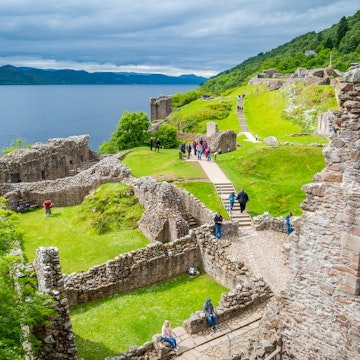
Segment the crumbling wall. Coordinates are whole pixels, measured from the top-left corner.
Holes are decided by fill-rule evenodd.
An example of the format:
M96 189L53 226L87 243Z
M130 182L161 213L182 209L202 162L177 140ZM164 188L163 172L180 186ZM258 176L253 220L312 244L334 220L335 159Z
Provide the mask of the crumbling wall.
M198 142L202 139L206 141L210 147L211 152L222 152L222 153L226 152L235 151L237 146L236 138L236 134L233 130L223 131L218 131L217 123L207 122L207 134L204 136L199 135L195 137Z
M98 154L90 150L88 146L89 135L82 135L80 136L72 136L64 139L60 138L50 139L46 144L38 143L27 149L18 149L0 158L0 183L7 183L30 182L62 178L68 175L71 170L81 163L86 162L98 161L100 158Z
M36 256L33 264L37 277L39 290L49 295L55 300L56 304L55 309L59 317L52 318L49 324L33 329L33 333L38 339L42 341L42 345L36 356L35 360L47 360L51 359L68 360L77 359L77 351L75 342L75 338L70 320L69 305L64 288L64 284L57 248L49 248L39 247L36 252Z
M150 114L151 122L152 122L159 119L166 119L166 118L172 111L172 96L160 95L160 97L158 98L150 98Z
M100 185L107 182L122 182L128 184L134 179L130 169L119 161L123 154L119 154L104 158L95 164L90 168L79 173L71 177L61 178L54 180L50 180L26 183L6 184L0 184L0 195L7 199L9 209L15 210L20 199L36 202L41 205L46 198L50 198L55 206L68 206L80 204L87 195L93 190Z
M135 195L144 207L145 211L138 225L144 234L152 241L168 242L184 236L189 232L190 227L189 223L190 215L194 218L199 225L213 221L214 214L208 209L197 199L188 192L166 182L158 182L154 179L150 177L142 177L142 178L134 180L133 185Z
M83 272L78 274L64 275L65 290L71 306L97 299L110 295L144 287L157 282L185 273L189 267L197 267L199 262L198 250L196 239L192 236L188 235L171 243L165 244L159 243L153 243L142 249L128 253L122 254L114 259L108 261L104 264L94 266L86 272Z
M75 305L118 293L140 288L184 273L191 267L199 267L212 276L225 287L234 287L243 281L249 275L243 263L237 259L227 258L222 254L217 253L222 249L220 244L216 245L217 241L214 234L214 226L208 224L192 230L190 234L165 244L159 242L153 243L142 249L121 255L103 264L94 266L86 272L76 274L64 275L65 290L71 306ZM228 237L234 236L237 230L234 226L228 229ZM201 257L206 253L205 262Z
M246 281L239 284L229 292L222 294L219 304L216 308L216 313L218 318L217 322L220 323L230 320L241 314L247 309L253 306L264 302L272 296L272 292L262 279L253 277L249 277ZM187 333L192 334L202 331L208 328L209 325L203 311L201 309L190 315L190 318L184 321L183 326Z
M287 352L296 359L354 359L359 356L360 346L360 192L360 66L356 66L344 75L344 79L340 84L340 111L336 113L337 133L330 136L330 143L323 151L327 166L313 178L313 183L304 186L307 196L302 204L303 214L294 233L289 236L292 241L289 261L295 275L294 280L287 292L277 323L287 345Z

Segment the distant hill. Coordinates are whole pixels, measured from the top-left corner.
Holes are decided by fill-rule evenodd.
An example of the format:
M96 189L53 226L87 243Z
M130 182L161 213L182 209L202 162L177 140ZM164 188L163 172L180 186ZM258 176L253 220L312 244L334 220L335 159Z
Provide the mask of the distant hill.
M102 72L89 73L85 71L67 70L45 70L33 68L23 68L8 65L0 67L0 85L65 85L88 84L167 84L171 85L192 84L201 85L207 78L197 76L192 74L188 75L182 75L178 77L159 74L122 73Z
M256 56L250 58L233 68L225 71L208 80L203 84L202 89L207 92L217 93L246 84L251 77L264 70L273 68L282 73L293 73L297 68L302 67L309 69L329 67L331 60L331 65L336 69L342 71L346 71L349 67L351 63L360 62L360 10L353 15L347 18L343 16L338 23L325 30L318 32L320 33L312 32L300 36L285 44L265 53L261 53Z

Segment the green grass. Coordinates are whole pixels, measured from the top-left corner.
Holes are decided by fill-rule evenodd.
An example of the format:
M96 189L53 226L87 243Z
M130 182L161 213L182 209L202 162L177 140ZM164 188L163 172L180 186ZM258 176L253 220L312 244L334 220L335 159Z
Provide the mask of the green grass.
M103 263L119 254L144 247L149 243L148 239L136 228L123 226L118 230L106 231L105 233L99 234L93 226L93 218L84 216L84 210L82 205L61 208L54 206L51 217L45 217L42 209L38 209L34 211L19 214L19 228L23 230L23 236L22 245L26 258L31 262L34 260L36 249L41 246L56 246L59 250L60 260L63 273L79 272L88 270L91 266ZM104 198L110 194L116 194L116 188L124 188L124 184L104 184L101 188L105 189L104 194ZM141 209L137 216L139 219L143 211ZM94 211L89 208L90 215Z
M267 211L273 216L285 215L288 211L292 211L296 216L301 214L300 204L305 198L305 194L301 189L302 185L312 182L313 175L324 168L324 159L322 153L322 148L318 147L302 146L292 146L266 147L261 144L255 145L251 143L244 142L242 147L235 152L223 154L217 157L217 161L219 165L238 191L242 188L248 193L250 200L247 206L247 210L252 216L262 214Z
M217 122L219 130L227 130L232 129L237 132L240 130L239 122L236 114L237 98L233 96L222 96L207 100L200 99L194 101L189 104L177 109L168 117L167 122L177 127L179 127L180 122L185 125L190 122L194 125L193 129L194 133L206 133L206 126L207 122ZM224 107L227 107L228 105L230 110L224 111Z
M208 208L214 212L220 211L221 214L224 218L229 219L229 217L218 195L217 194L213 183L205 182L177 182L176 184L177 186L186 190L192 194L204 204Z
M222 293L228 290L217 283L206 274L193 279L185 275L141 289L124 294L119 294L84 304L71 308L71 320L75 334L75 338L78 349L78 356L90 360L102 360L106 357L116 356L127 350L133 345L140 345L151 340L152 335L160 333L163 322L167 318L171 323L172 328L181 326L184 320L188 318L190 314L202 308L203 303L207 297L211 298L216 307Z
M189 162L179 159L179 151L172 149L160 149L159 153L150 150L146 148L135 148L132 152L128 153L122 161L126 165L132 170L132 174L136 177L151 176L158 180L170 181L181 180L196 180L194 179L202 180L206 179L206 175L198 164L193 162Z

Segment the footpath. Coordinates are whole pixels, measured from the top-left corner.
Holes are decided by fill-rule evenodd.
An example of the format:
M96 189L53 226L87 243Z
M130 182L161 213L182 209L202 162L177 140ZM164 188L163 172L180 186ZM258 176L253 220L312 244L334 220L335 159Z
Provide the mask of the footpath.
M292 274L288 265L284 250L288 245L288 235L271 231L256 231L251 225L251 218L246 214L250 221L246 224L239 221L239 237L230 244L225 250L228 254L242 259L254 276L263 278L275 295L282 295L292 278ZM187 334L182 326L174 329L180 350L177 354L177 359L192 360L218 360L230 358L234 355L242 353L246 354L248 344L244 343L243 338L256 330L263 315L266 304L264 304L246 311L241 315L227 322L218 324L216 332L208 330L192 335ZM223 202L228 195L218 190L217 184L233 185L222 171L215 161L198 160L193 154L188 161L197 161L209 179L215 186ZM257 140L248 130L243 112L243 97L239 96L237 113L242 131L249 141L256 142ZM235 220L232 213L231 220Z

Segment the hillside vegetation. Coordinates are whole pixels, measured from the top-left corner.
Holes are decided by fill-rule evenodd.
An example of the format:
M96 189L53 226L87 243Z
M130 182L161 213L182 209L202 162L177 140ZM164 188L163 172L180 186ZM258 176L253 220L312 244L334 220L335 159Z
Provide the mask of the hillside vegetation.
M338 23L318 33L312 32L302 35L268 52L259 54L246 60L232 69L223 72L205 82L201 88L204 91L211 92L214 94L221 93L225 90L246 84L251 77L263 70L273 68L282 73L293 73L297 68L302 67L309 69L329 67L331 58L331 65L336 69L342 71L346 71L351 63L359 61L360 57L360 9L352 16L341 18ZM306 55L305 51L314 51L315 55Z

